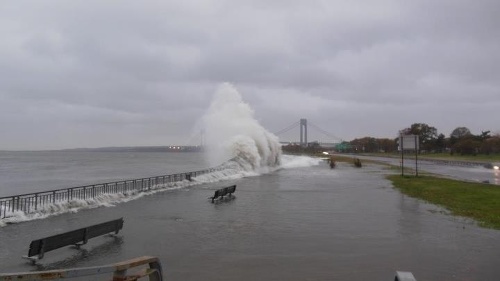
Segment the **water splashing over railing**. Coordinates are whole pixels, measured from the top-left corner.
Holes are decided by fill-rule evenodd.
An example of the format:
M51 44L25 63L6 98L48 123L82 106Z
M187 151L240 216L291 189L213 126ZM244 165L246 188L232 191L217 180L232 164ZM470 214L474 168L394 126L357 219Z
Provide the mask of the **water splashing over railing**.
M111 182L61 189L4 197L0 197L0 220L20 214L25 215L41 211L49 211L49 209L58 205L65 204L70 205L74 202L85 200L92 200L104 196L114 194L120 194L126 196L159 189L166 188L180 182L193 180L195 177L224 169L223 165L215 167L197 171L152 177Z

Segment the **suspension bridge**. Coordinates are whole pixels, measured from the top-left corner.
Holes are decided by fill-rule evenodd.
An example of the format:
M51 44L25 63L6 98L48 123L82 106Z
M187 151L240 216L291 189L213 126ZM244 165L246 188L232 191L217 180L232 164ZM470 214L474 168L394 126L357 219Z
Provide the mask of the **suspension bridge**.
M343 139L324 129L307 119L303 118L293 123L278 131L272 132L280 138L280 142L284 145L293 144L299 145L305 147L313 143L318 144L323 147L335 147L343 142ZM198 134L190 138L191 146L182 145L180 146L169 146L168 151L196 151L202 148L205 144L205 131L201 129ZM193 144L193 142L200 142L197 144Z
M343 142L343 140L335 135L323 129L309 120L304 118L303 118L278 131L273 133L280 138L282 144L297 144L305 147L312 143L316 143L324 147L334 147L339 144ZM311 142L310 134L312 130L315 139ZM298 142L296 138L297 128L299 132L299 137ZM287 137L289 141L284 141Z

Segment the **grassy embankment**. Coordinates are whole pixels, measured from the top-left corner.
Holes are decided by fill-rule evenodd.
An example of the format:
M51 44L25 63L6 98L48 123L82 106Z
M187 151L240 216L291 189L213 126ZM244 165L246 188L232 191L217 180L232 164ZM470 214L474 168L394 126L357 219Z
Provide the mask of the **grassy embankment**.
M500 154L498 154L482 155L482 154L474 156L472 155L451 155L448 153L438 153L434 154L423 154L418 157L425 158L433 159L454 160L461 161L482 162L500 162Z
M462 216L474 219L479 222L480 226L497 229L500 229L500 187L495 185L465 182L431 176L409 177L402 177L399 175L390 175L386 177L392 181L393 185L404 193L412 197L422 199L426 201L446 208L454 215Z
M489 155L479 154L475 156L471 155L463 155L457 154L451 155L448 153L426 153L420 154L418 156L419 159L438 159L454 161L453 160L459 161L482 162L500 162L500 154L491 154ZM382 157L389 157L396 158L401 157L399 153L367 153L366 155ZM410 153L411 154L405 155L406 159L414 158L414 155Z

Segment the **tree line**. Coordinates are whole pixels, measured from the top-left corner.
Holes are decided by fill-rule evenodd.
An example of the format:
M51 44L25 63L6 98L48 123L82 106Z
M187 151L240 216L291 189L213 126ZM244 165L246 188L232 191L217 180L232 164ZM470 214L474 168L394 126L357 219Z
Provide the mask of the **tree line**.
M451 154L470 155L500 153L500 134L491 135L491 131L483 131L477 135L472 134L468 128L464 127L458 127L453 130L448 137L443 134L438 132L436 128L424 123L413 123L410 127L400 130L399 133L403 135L419 135L420 153L442 153L446 152ZM358 151L365 152L394 152L398 150L398 137L391 139L379 139L368 137L353 140L348 143L352 146L349 152L354 152Z
M472 134L468 128L464 127L457 127L447 136L438 132L436 128L424 123L415 123L408 127L400 130L398 134L409 135L419 135L419 141L420 153L446 153L464 155L491 154L500 153L500 133L492 135L490 131L483 131L477 135ZM336 146L335 150L339 152L356 153L373 153L378 152L393 153L398 151L398 137L394 138L381 138L365 137L343 142ZM324 150L317 142L309 143L307 147L301 147L297 145L288 145L283 147L283 150L289 152L308 152L315 153Z

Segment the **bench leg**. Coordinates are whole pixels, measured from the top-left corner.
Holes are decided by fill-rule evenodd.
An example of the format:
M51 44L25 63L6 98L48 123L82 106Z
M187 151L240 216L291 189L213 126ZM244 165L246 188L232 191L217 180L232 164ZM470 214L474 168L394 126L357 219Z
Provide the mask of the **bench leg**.
M42 240L41 242L40 251L38 255L38 259L42 259L44 256L45 246L44 248L45 244L44 246L45 243L44 242L46 241Z
M21 257L30 261L32 265L36 265L36 263L38 259L37 257L33 257L23 256Z

